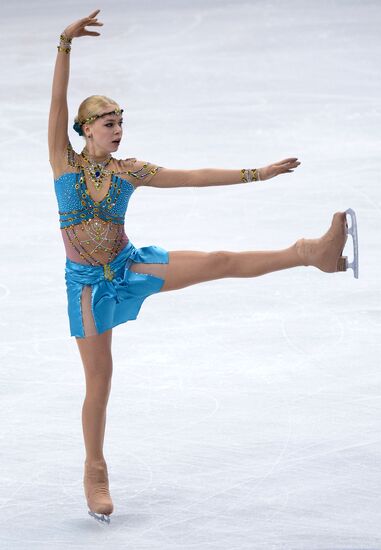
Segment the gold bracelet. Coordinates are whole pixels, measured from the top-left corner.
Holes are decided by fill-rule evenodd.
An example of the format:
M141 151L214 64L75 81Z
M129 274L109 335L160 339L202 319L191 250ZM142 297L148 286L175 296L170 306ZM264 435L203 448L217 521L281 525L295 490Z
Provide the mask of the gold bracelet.
M250 181L258 181L259 179L259 174L257 170L258 169L251 169L252 175L252 180Z
M259 181L259 173L257 169L241 169L241 181L245 183L255 181Z
M70 44L72 41L72 39L73 38L69 37L63 33L60 36L60 40L66 42Z
M61 46L57 46L58 51L65 52L67 54L69 54L71 50L71 48L69 47L66 48Z
M57 46L58 51L64 52L67 54L69 54L71 50L71 46L72 38L68 37L63 33L60 36L60 42L59 46Z

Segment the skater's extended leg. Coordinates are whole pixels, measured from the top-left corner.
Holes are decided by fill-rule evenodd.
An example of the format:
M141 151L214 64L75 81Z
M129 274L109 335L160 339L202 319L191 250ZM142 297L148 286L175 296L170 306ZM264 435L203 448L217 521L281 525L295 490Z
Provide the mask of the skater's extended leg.
M169 262L164 284L161 291L175 290L198 283L229 277L256 277L272 272L299 266L313 265L324 271L333 272L338 270L338 262L346 241L346 220L345 213L338 212L334 215L331 227L321 239L301 239L286 249L273 251L245 251L241 252L221 251L208 252L192 251L175 251L169 252Z
M255 277L276 271L286 269L303 265L302 261L297 251L296 244L285 249L273 251L256 251L230 252L231 256L230 268L227 277Z
M191 251L169 251L169 263L165 280L161 292L183 288L198 283L229 277L256 277L274 271L303 265L302 261L296 250L296 244L284 250L274 251L254 251L242 252L220 251L207 252Z

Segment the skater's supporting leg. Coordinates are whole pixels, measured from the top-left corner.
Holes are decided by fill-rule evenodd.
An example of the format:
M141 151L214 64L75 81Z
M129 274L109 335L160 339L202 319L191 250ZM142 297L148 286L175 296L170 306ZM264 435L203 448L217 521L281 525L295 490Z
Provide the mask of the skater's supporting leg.
M103 455L103 448L106 418L106 410L111 386L112 368L111 342L112 338L112 329L99 335L76 339L84 367L86 380L86 395L82 410L82 417L83 431L86 450L86 455L84 477L84 489L89 509L89 514L99 521L110 523L109 515L113 512L113 503L109 491L109 486L107 465Z
M102 334L85 338L76 338L85 371L86 385L86 393L82 410L82 422L84 439L86 451L86 459L89 463L94 461L104 460L103 452L103 448L106 418L106 409L111 388L112 366L111 346L112 330Z

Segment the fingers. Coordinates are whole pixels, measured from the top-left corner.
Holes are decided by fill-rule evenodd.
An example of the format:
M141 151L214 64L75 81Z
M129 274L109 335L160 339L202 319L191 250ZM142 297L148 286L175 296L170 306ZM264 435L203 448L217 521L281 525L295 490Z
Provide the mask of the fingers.
M94 16L100 11L99 9L95 11L88 17L83 19L82 25L83 27L92 26L103 26L103 22L98 22L96 18L94 20ZM82 29L83 35L96 36L100 36L100 33L96 32L86 31L88 30Z
M92 21L95 17L100 11L100 9L93 11L88 17L86 17L82 18L81 21L83 23L87 21ZM88 24L90 23L86 23L86 25Z
M96 10L93 12L88 16L89 18L94 17L98 12L99 14L100 10L99 8L98 10Z
M289 158L285 159L274 164L277 166L279 166L290 163L294 164L299 165L300 163L297 158Z
M297 166L293 166L289 164L285 164L287 165L281 166L278 165L275 170L275 174L273 175L277 176L281 174L288 173L292 173Z
M286 173L293 173L294 171L295 170L288 169L284 169L279 171L278 171L276 175L278 175Z
M263 168L259 169L260 180L264 180L272 178L284 173L291 173L301 164L295 156L291 158L283 159L282 161L272 164Z

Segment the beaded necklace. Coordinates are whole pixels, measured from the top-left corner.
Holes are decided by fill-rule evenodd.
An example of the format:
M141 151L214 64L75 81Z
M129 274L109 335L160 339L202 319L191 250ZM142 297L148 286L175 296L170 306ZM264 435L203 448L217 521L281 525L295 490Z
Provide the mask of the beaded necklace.
M111 155L104 161L98 162L91 159L86 155L87 151L85 147L81 153L82 158L87 162L88 166L84 167L90 176L92 182L97 190L101 189L104 184L104 179L106 175L112 174L115 172L106 169L106 168L113 158Z
M120 171L110 170L103 168L103 173L108 175L121 174L126 174L138 180L143 180L149 174L153 175L157 173L162 167L158 166L149 170L148 173L146 170L150 163L144 163L140 169L136 170L124 170ZM67 152L68 164L80 170L85 169L89 174L89 169L81 163L76 162L75 155L79 156L73 149L70 143L67 146ZM137 160L134 158L129 159L134 164ZM116 160L112 156L110 160ZM83 159L85 157L81 154ZM86 150L86 147L83 149Z

